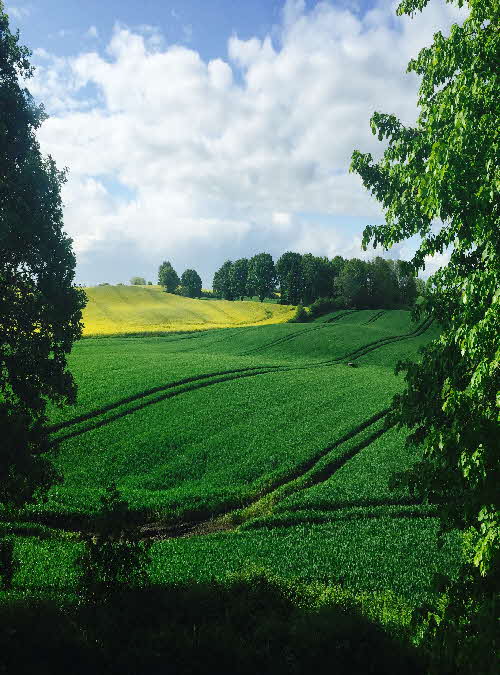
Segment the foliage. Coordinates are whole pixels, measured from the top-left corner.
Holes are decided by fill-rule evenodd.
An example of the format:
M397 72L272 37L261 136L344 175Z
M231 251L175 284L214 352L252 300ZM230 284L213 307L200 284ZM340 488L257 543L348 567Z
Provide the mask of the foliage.
M309 321L311 317L306 309L302 305L298 305L295 314L289 321L291 323L304 323Z
M326 257L317 257L307 253L302 256L302 267L304 282L304 290L302 300L305 305L309 305L318 298L333 294L333 289L334 279L336 275L336 265Z
M276 277L276 273L274 263L271 255L267 253L259 253L252 257L249 262L248 281L248 291L249 295L257 295L261 303L266 298L272 297L275 289Z
M276 273L280 288L280 303L287 304L298 305L303 297L305 284L302 262L302 257L299 253L291 252L285 252L278 260L276 264Z
M233 281L232 274L233 264L231 260L226 260L220 269L215 272L213 280L213 289L217 296L227 300L234 300Z
M441 253L450 246L450 261L435 273L423 308L443 326L441 337L426 348L421 364L403 364L408 389L396 399L397 421L413 429L408 442L423 449L423 461L402 477L416 494L438 501L444 530L458 527L467 532L472 542L469 561L477 570L475 591L470 585L470 592L481 595L492 578L497 592L500 575L499 513L500 509L497 409L499 352L498 347L500 268L500 242L498 189L499 185L498 70L499 36L498 29L498 3L480 0L466 3L471 11L462 26L453 25L448 38L436 32L432 46L423 49L407 68L422 77L419 93L420 114L414 128L406 128L395 116L375 113L371 119L372 131L390 142L381 162L374 164L370 154L353 153L351 169L359 173L365 185L386 208L386 225L366 227L363 240L388 247L418 233L422 242L411 262L414 270L424 269L426 257ZM426 0L407 0L398 7L398 14L410 14L426 6Z
M99 515L95 520L96 531L93 535L87 536L84 552L78 557L76 563L81 572L80 581L84 599L105 603L111 594L116 593L120 588L131 587L144 584L146 580L146 568L149 558L145 545L137 541L133 528L135 523L128 509L128 502L122 498L114 483L107 485L105 493L101 498L101 509Z
M146 282L144 278L139 276L133 276L130 280L130 284L133 285L146 285Z
M164 287L164 290L169 293L174 293L179 285L180 284L180 280L176 272L169 261L165 261L159 266L158 279L158 284Z
M4 589L10 589L12 586L12 580L20 565L19 561L14 557L14 539L11 537L5 537L0 540L0 582Z
M369 306L368 273L368 266L366 262L355 258L346 261L339 275L335 281L335 287L339 301L343 306L348 307L364 308Z
M180 291L181 295L192 298L197 298L201 296L202 286L202 281L198 273L193 269L188 269L183 272L180 281Z
M235 261L231 270L231 280L234 297L242 300L247 293L248 281L249 262L246 258L242 258Z
M319 297L311 304L309 308L310 316L313 319L317 318L322 315L332 311L339 308L339 303L337 299L326 297Z
M336 675L360 675L366 673L404 673L408 675L422 675L423 665L417 650L411 645L407 628L410 604L390 592L355 592L338 584L330 585L322 581L306 583L280 579L255 566L231 577L226 580L195 584L191 581L125 592L103 606L89 607L76 604L68 598L32 598L22 594L16 603L8 600L0 605L0 623L7 628L0 636L5 672L19 672L20 663L26 672L53 673L70 671L76 675L99 675L171 672L196 675L209 672L225 675L283 674L313 672L318 675L331 675L333 661Z
M65 171L59 171L51 157L42 157L35 133L46 117L42 106L37 106L19 81L31 78L33 70L29 63L30 50L18 45L19 35L10 33L8 18L0 2L0 435L2 442L0 457L0 501L21 504L49 486L57 477L43 453L45 446L44 423L46 400L74 402L76 390L72 377L66 367L66 357L73 343L81 334L81 310L85 302L85 294L73 285L75 262L70 240L63 231L60 191L65 179Z

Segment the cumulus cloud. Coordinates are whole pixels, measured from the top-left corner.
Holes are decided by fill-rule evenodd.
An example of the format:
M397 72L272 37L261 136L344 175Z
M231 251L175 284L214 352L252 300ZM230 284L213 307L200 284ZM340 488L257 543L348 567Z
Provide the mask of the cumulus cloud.
M64 189L66 228L74 240L80 263L88 265L98 247L100 262L108 242L110 266L94 270L95 281L127 279L135 271L122 269L114 254L117 238L130 243L154 269L164 257L204 271L204 285L224 259L266 250L275 254L292 249L332 255L355 255L360 253L360 233L310 221L299 214L312 211L326 217L366 217L366 223L383 222L382 211L363 187L358 176L347 173L354 147L379 157L383 147L370 132L369 119L374 110L396 113L407 124L415 121L418 79L405 73L407 61L429 42L437 27L445 31L464 16L448 5L432 5L415 19L394 17L395 3L380 0L368 14L320 1L308 12L302 0L289 0L284 6L278 38L240 40L237 35L228 36L227 56L205 62L194 49L163 43L156 29L149 31L116 26L105 52L87 51L63 60L39 52L39 69L30 86L52 115L38 133L43 151L51 153L60 165L70 167L70 178Z

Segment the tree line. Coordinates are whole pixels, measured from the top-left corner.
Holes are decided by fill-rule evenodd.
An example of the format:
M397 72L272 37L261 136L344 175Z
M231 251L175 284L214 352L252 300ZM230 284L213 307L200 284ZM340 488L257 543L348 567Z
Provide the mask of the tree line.
M336 255L333 259L288 251L275 262L269 253L259 253L250 259L242 258L236 261L226 260L214 274L213 291L215 296L228 300L234 300L257 296L261 302L266 298L274 298L278 292L280 304L309 305L322 298L330 298L340 307L371 308L388 308L413 306L418 294L423 291L424 282L416 277L411 268L403 260L387 260L379 256L368 262L355 258L349 260Z
M165 261L159 266L158 279L158 284L164 287L165 292L173 293L187 297L198 298L202 296L202 280L198 273L193 269L188 269L183 272L180 278L169 261Z

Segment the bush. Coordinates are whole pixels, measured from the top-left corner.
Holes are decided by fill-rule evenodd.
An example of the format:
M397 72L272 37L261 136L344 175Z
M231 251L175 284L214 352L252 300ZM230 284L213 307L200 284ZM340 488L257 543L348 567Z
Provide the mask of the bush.
M294 316L287 322L292 323L299 323L308 322L310 319L310 315L306 309L302 305L298 305Z
M343 306L340 300L335 298L326 298L322 297L324 298L319 298L312 303L309 308L310 318L316 318L322 315L340 308Z

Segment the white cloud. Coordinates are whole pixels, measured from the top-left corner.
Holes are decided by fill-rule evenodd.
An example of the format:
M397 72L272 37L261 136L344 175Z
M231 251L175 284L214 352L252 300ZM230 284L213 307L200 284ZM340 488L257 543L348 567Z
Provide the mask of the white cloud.
M414 20L396 17L389 1L383 0L366 16L321 1L309 13L301 0L290 1L285 4L280 40L228 38L228 61L219 58L206 63L195 50L176 45L165 47L156 30L116 28L104 55L89 51L63 60L39 53L41 64L32 86L33 93L45 102L52 117L43 124L39 135L43 150L52 154L60 165L70 167L70 178L63 194L66 202L65 222L79 253L90 258L93 248L121 236L154 261L166 250L171 258L191 256L190 267L204 264L213 271L234 250L249 255L259 250L308 250L329 255L359 255L360 239L298 218L299 212L315 212L333 216L364 216L369 223L384 220L378 204L370 197L357 176L347 172L354 147L379 157L382 146L370 132L369 119L374 110L394 113L408 124L416 119L417 78L404 74L408 60L430 41L437 26L446 31L457 11L447 5L432 5Z
M11 17L17 20L21 20L26 17L30 16L32 12L32 6L10 6L10 5L5 8L6 13Z
M91 25L84 35L86 38L93 39L97 39L99 36L98 30L96 26L95 25Z

